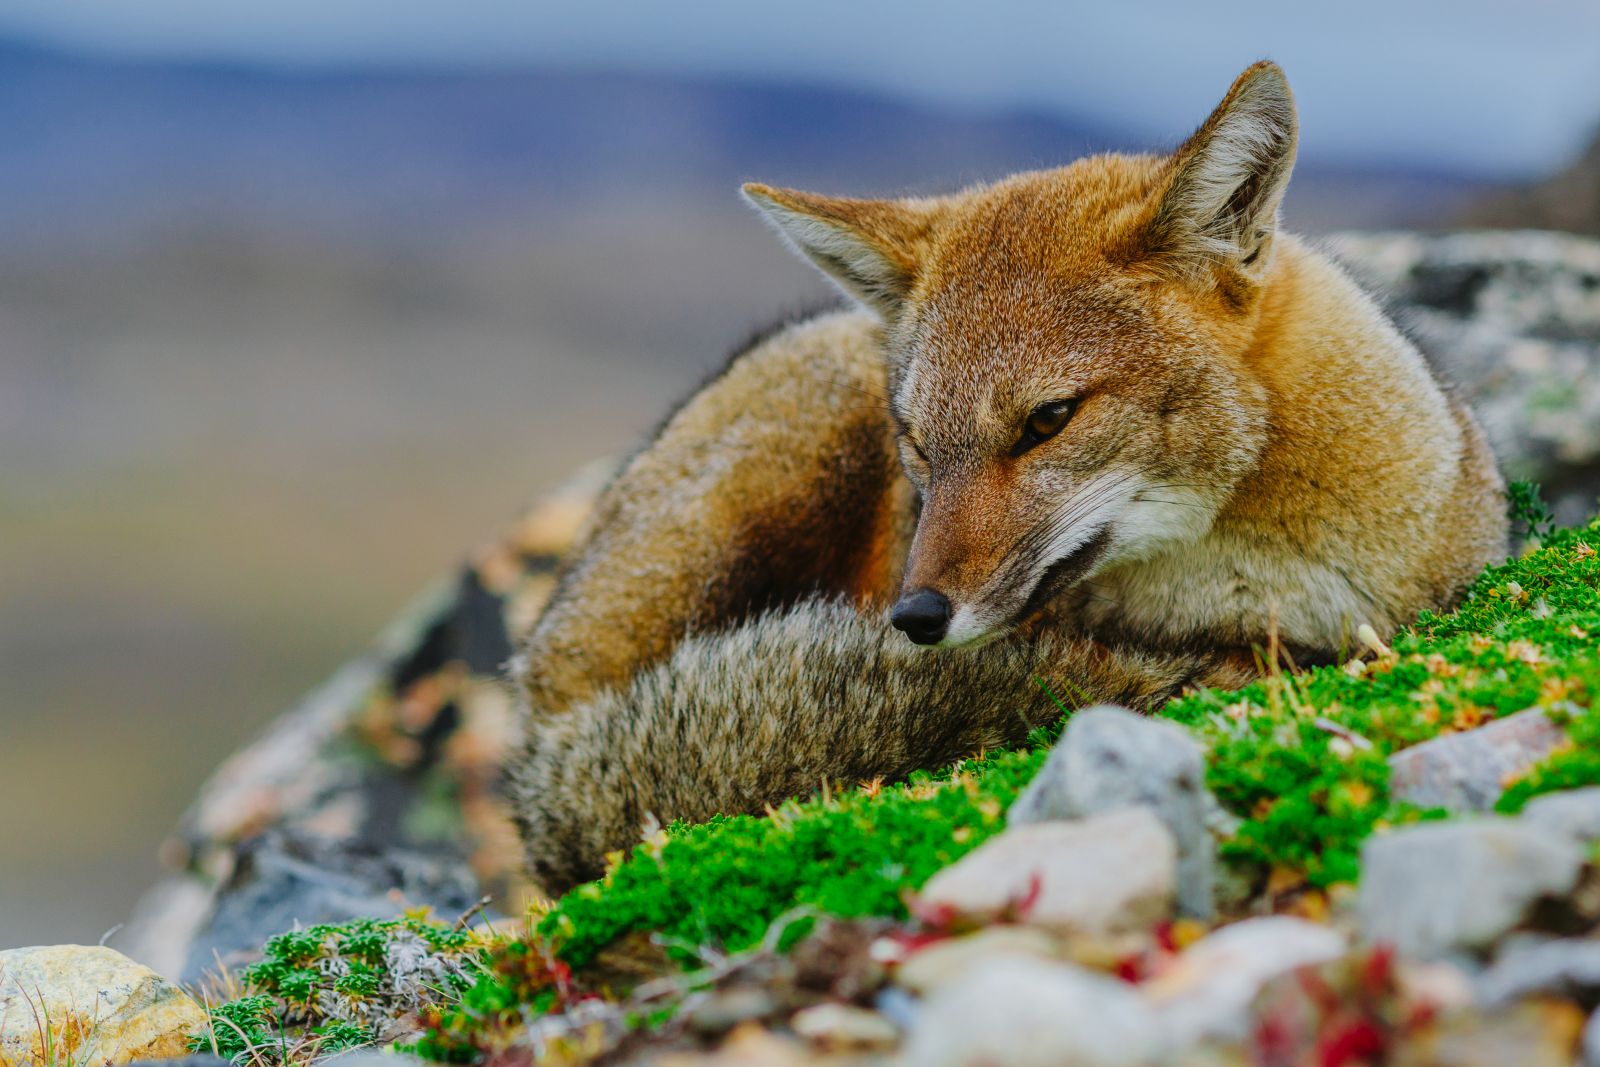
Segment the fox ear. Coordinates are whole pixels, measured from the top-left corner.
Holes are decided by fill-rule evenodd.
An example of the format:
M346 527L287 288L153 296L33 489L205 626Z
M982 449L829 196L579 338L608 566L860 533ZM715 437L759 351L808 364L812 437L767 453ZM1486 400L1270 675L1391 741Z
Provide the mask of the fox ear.
M1202 262L1222 259L1254 274L1264 265L1264 253L1276 229L1280 204L1294 163L1297 143L1297 119L1293 97L1283 72L1275 63L1262 61L1243 71L1209 119L1174 153L1170 177L1155 213L1153 234L1158 252Z
M927 232L929 212L916 202L831 198L749 182L742 187L743 193L789 241L846 292L888 321L896 317L916 275L922 236Z

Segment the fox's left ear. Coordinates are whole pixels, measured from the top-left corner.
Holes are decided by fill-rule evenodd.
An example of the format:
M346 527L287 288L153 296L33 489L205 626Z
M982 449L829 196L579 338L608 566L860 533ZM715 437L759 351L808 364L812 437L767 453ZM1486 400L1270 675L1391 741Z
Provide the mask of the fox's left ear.
M932 214L930 202L834 198L751 183L742 186L743 195L801 252L849 294L890 322L895 318L914 281Z
M1262 61L1243 71L1212 115L1173 155L1169 179L1156 209L1151 234L1158 255L1180 257L1194 263L1223 259L1252 274L1265 265L1265 252L1277 226L1279 207L1293 167L1297 143L1297 119L1293 97L1283 71L1274 63Z

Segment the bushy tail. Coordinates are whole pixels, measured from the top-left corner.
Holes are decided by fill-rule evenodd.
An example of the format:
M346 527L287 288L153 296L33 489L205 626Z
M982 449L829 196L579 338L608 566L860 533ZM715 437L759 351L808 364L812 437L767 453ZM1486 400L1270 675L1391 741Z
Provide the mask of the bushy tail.
M1120 650L1057 635L1006 639L972 649L920 650L878 616L866 617L846 602L811 600L724 631L686 638L668 661L640 672L629 686L557 715L530 717L526 745L508 764L508 781L527 849L530 872L549 893L599 875L604 854L637 842L647 821L700 821L719 813L752 813L796 795L814 793L824 780L853 784L879 777L890 780L998 746L1014 745L1062 712L1034 679L1041 679L1069 705L1103 701L1150 708L1192 682L1217 682L1218 661L1198 656L1165 656Z

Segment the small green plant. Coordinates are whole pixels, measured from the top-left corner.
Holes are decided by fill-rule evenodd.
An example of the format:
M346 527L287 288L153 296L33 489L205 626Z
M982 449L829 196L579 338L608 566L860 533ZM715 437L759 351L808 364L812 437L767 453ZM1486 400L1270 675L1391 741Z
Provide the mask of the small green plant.
M1541 541L1555 529L1555 516L1542 496L1541 488L1538 484L1527 480L1517 480L1507 486L1508 515L1513 525L1522 527L1528 538Z
M415 917L391 920L364 919L341 925L319 925L274 936L264 945L262 960L243 969L237 977L248 995L211 1007L208 1030L190 1038L190 1048L253 1064L288 1064L375 1042L400 1019L456 1000L477 981L490 944L476 934Z

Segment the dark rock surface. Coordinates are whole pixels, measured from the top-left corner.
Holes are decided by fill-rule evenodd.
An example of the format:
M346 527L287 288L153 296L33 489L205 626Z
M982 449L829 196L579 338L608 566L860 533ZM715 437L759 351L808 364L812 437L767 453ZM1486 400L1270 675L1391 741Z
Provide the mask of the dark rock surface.
M343 921L355 916L398 917L409 907L427 904L443 915L462 915L478 902L480 890L463 857L454 850L415 851L399 847L382 848L368 840L352 844L273 831L241 844L230 876L219 887L210 920L192 941L182 974L185 980L195 981L219 964L232 968L255 957L266 938L295 927Z

